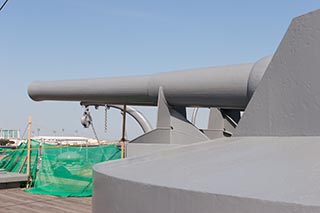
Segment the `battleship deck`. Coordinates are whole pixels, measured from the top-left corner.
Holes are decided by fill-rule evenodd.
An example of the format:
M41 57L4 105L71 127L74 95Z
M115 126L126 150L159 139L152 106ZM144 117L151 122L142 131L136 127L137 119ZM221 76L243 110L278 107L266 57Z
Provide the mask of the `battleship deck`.
M23 191L23 189L19 188L13 189L4 189L0 190L0 212L13 213L18 213L22 212L27 213L40 213L44 212L49 213L63 212L68 213L87 213L91 212L91 197L79 198L65 198L52 196L31 194Z

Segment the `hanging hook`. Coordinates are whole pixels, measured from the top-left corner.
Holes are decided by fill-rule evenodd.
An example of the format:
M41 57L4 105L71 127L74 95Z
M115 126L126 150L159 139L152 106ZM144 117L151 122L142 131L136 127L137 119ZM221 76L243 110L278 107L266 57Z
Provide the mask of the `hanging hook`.
M89 128L89 126L90 126L92 122L92 118L90 114L89 108L90 107L86 106L82 117L81 120L81 124L82 124L84 128Z

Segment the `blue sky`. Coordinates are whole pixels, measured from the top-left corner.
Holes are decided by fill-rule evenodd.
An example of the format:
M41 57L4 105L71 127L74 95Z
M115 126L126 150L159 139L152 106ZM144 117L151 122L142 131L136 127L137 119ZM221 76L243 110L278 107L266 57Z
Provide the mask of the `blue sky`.
M0 128L11 128L24 130L29 115L33 115L34 129L40 128L40 134L45 135L52 134L54 130L59 134L72 135L77 131L79 135L93 136L91 130L84 130L79 121L83 110L77 102L34 102L27 96L27 87L33 80L56 80L149 74L157 72L249 62L253 62L264 56L272 54L276 49L293 17L320 8L320 2L314 1L275 0L263 1L232 1L228 0L220 1L187 0L175 1L164 0L160 1L120 1L96 0L92 1L70 0L40 1L41 0L19 1L11 0L0 13L0 71L1 77L0 81L1 101ZM106 135L103 130L103 110L101 109L93 113L99 138L120 138L120 113L113 109L109 114L109 129ZM139 128L130 120L128 133L131 138L140 133ZM153 123L155 119L155 109L139 108L144 111Z

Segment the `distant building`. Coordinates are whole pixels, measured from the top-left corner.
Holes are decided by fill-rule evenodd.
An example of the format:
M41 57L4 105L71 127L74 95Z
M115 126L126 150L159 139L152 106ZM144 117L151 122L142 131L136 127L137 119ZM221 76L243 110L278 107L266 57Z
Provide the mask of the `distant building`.
M15 139L20 138L20 130L4 129L0 129L0 139Z
M119 141L111 140L102 140L98 142L96 139L86 138L87 137L69 136L36 136L31 138L41 142L46 143L58 145L89 145L108 144L113 144L118 142Z
M89 141L89 139L84 137L76 137L70 136L72 137L62 136L34 136L36 137L32 137L32 139L38 140L38 141L51 144L62 145L72 144L75 145L87 144Z

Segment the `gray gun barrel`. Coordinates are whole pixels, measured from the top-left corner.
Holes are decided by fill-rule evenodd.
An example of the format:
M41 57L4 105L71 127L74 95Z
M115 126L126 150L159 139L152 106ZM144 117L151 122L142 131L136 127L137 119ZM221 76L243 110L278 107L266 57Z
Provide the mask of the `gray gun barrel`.
M29 96L36 101L50 100L69 101L78 101L90 103L95 103L99 102L107 104L146 105L156 106L159 88L162 86L168 103L173 105L207 107L218 107L238 109L244 109L246 106L250 97L248 97L248 80L254 64L243 64L241 65L235 65L197 69L191 70L162 73L144 76L106 78L54 81L35 82L30 85L28 89ZM262 67L263 71L264 73L265 67Z

